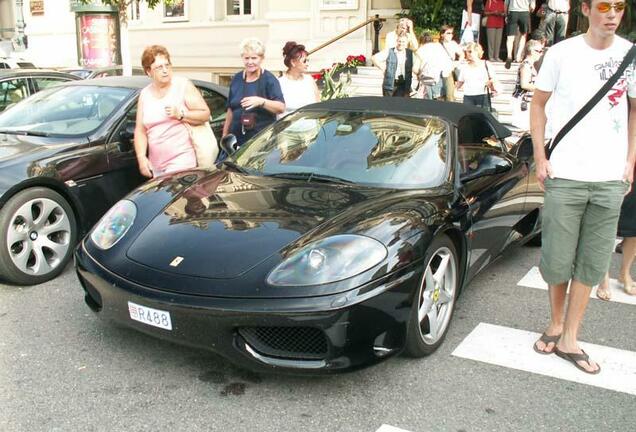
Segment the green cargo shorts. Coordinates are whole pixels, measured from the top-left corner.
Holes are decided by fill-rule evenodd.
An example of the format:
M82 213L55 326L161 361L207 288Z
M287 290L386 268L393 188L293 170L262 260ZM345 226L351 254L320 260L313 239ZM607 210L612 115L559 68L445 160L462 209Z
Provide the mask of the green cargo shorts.
M590 287L599 284L608 270L616 236L619 214L624 195L630 185L620 181L596 182L585 182L555 178L545 180L544 210L542 217L542 242L540 271L546 283L553 285L567 282L573 278Z

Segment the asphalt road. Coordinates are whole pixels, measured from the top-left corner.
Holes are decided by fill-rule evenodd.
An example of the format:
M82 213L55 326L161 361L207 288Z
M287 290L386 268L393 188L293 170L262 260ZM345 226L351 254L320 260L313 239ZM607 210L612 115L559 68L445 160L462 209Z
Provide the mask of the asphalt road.
M299 431L376 431L383 423L411 431L633 431L636 426L636 396L587 385L453 356L452 352L480 322L539 332L543 330L548 316L547 292L518 286L517 282L538 262L539 249L524 247L513 250L478 276L461 296L445 343L431 357L416 360L398 356L360 372L321 378L300 378L253 374L239 369L212 353L172 345L112 324L93 314L84 304L82 291L70 266L57 280L35 287L0 286L0 431ZM636 316L633 305L591 300L581 334L582 340L635 352ZM620 256L614 256L614 270Z

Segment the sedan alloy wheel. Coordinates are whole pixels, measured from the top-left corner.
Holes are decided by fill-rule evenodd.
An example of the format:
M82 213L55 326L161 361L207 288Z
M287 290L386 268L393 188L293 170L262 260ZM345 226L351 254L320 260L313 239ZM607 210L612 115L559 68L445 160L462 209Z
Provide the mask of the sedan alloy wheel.
M76 229L75 218L71 208L62 196L51 190L44 188L31 188L17 194L0 210L0 240L2 247L0 251L0 261L3 265L2 275L11 282L22 284L36 284L51 279L61 272L70 258L76 238Z

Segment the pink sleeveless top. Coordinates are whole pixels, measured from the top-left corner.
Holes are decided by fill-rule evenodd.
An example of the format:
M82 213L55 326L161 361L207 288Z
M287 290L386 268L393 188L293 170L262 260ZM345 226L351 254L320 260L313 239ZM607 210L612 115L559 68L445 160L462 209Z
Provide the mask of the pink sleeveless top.
M188 130L184 123L165 114L165 105L175 105L180 108L185 108L185 90L188 80L182 77L173 77L170 89L163 98L158 98L153 95L150 89L150 85L143 89L140 95L140 102L143 107L143 124L145 128L148 141L149 158L155 176L165 173L196 167L196 158Z

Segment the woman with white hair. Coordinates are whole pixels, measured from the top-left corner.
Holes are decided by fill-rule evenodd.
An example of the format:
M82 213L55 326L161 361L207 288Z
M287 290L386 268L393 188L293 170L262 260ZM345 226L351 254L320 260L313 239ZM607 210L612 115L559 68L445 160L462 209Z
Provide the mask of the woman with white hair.
M471 42L466 45L464 49L467 63L461 69L460 75L457 84L457 90L463 89L464 93L463 103L469 105L482 107L490 111L491 109L491 97L497 93L498 83L493 69L488 66L488 62L482 59L483 53L483 49L479 43Z
M285 111L285 102L278 79L270 72L261 67L264 58L265 48L262 42L256 38L243 39L240 45L241 55L244 66L244 70L235 74L231 82L227 105L227 114L223 130L223 136L230 134L236 135L238 145L240 146L267 126L275 121L277 115Z

